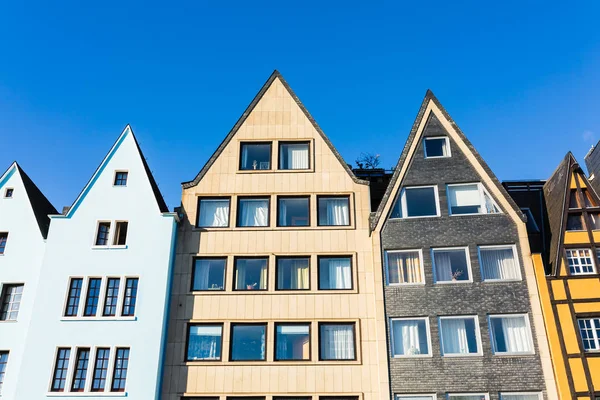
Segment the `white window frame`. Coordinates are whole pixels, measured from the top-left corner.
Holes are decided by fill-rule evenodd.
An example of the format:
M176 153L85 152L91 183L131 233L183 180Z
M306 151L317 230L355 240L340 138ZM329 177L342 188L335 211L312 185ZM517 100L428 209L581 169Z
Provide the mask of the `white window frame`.
M448 136L433 136L431 137L425 137L423 140L423 146L424 158L427 159L451 158L451 151L450 144ZM445 139L445 143L448 155L446 156L427 156L427 147L426 143L428 140L432 140L433 139Z
M567 260L566 264L566 268L569 276L589 275L593 275L597 273L597 265L598 249L595 256L591 248L581 247L583 248L571 248L565 249L565 256ZM586 272L572 273L569 266L568 261L569 258L568 253L570 251L581 251L586 250L590 252L590 258L592 262L592 266L593 270L592 272Z
M473 276L470 255L469 246L458 246L455 247L431 248L431 255L433 274L433 278L434 284L458 284L473 283ZM445 281L438 281L437 279L434 253L437 251L462 250L460 249L464 250L466 258L467 264L467 268L469 275L469 280Z
M421 286L425 285L425 277L423 259L423 254L422 249L404 249L400 250L384 250L384 260L386 276L386 282L387 286ZM421 267L421 282L415 283L390 283L389 276L389 269L387 253L408 253L412 252L418 252L419 256L419 260Z
M440 210L440 206L438 189L438 185L425 185L421 186L411 186L403 187L400 192L400 196L396 199L400 201L401 213L402 216L398 217L390 218L388 219L405 219L428 218L433 218L441 216ZM436 211L436 215L418 216L406 216L407 212L406 195L405 197L406 190L415 189L421 189L424 188L433 188L435 197ZM396 204L394 202L394 207Z
M480 267L480 273L482 278L482 282L505 282L522 281L521 267L516 246L515 244L510 244L508 245L484 245L478 246L478 259ZM481 250L492 249L507 249L511 248L513 252L513 256L516 264L518 279L485 279L483 270L483 266L481 258Z
M490 335L490 340L491 344L492 354L501 356L506 355L510 356L515 355L519 356L522 355L531 355L535 354L535 351L533 339L533 334L530 322L528 313L519 313L517 314L492 314L488 315L488 328ZM529 335L528 340L531 351L525 352L499 352L495 347L495 343L494 332L492 328L492 319L497 318L514 318L517 317L524 317L526 325Z
M502 214L502 211L488 191L485 188L481 182L467 182L469 183L447 184L446 188L448 212L449 216L458 216L481 215L491 215ZM451 200L449 194L449 189L453 187L466 186L475 185L475 183L478 187L480 200L480 206L482 210L486 210L485 197L486 192L493 205L498 209L498 213L479 212L481 213L473 213L453 214L451 208Z
M489 400L489 393L485 392L487 393L448 393L447 396L446 396L448 400L459 396L484 396L486 400Z
M127 249L129 244L121 245L117 245L113 244L115 238L117 223L120 222L125 222L129 223L129 220L121 219L111 220L106 219L98 220L97 219L95 229L93 233L92 245L92 249ZM106 245L97 245L96 242L98 234L99 227L101 223L110 223L109 231L108 240ZM130 232L128 224L127 237L129 237Z
M420 397L429 399L430 400L437 400L437 395L435 394L395 394L394 399L396 400L400 400L408 398Z
M600 351L600 337L597 333L595 327L592 331L592 333L594 337L594 341L597 342L598 348L599 349L591 350L586 350L582 346L582 350L586 353L599 353ZM579 325L579 321L582 320L590 320L598 319L598 317L580 317L582 318L577 318L577 329L579 336L580 340L582 340L581 329Z
M516 396L529 395L533 395L537 396L539 400L543 400L542 393L540 392L500 392L500 400L505 400L505 396Z
M429 320L429 317L404 317L400 318L389 318L390 328L390 333L392 357L395 358L431 358L433 355L432 349L431 332ZM417 320L424 320L427 338L428 350L428 354L410 355L399 355L395 354L394 345L394 336L393 321L415 321Z
M442 316L438 317L438 323L440 342L440 349L442 357L476 357L483 356L482 342L478 315L453 315L451 316ZM447 319L465 319L470 318L475 320L475 330L478 353L457 354L459 353L455 353L447 354L444 351L443 339L442 330L442 325L441 321ZM479 395L479 393L475 393L473 394L465 394L468 395ZM454 394L457 395L462 395L460 394Z

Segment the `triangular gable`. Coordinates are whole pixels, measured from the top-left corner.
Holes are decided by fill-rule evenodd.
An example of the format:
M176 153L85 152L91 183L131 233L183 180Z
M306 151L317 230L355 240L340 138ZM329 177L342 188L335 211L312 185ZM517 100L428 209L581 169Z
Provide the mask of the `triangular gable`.
M318 132L326 144L355 183L367 185L370 182L357 178L354 174L351 169L325 134L300 100L279 72L276 69L271 75L230 131L194 179L191 181L181 183L184 189L196 186L201 180L224 150L233 138L273 83L277 78L279 80L317 132Z
M151 172L137 140L129 124L128 124L118 138L95 171L91 178L63 217L71 218L81 204L83 200L91 189L98 178L108 164L108 163L117 151L127 136L130 134L135 144L142 162L160 212L164 213L168 213L169 211L156 182ZM61 217L60 215L54 217Z
M494 198L498 199L499 205L509 213L511 217L519 219L524 222L526 218L514 201L508 194L497 178L441 104L430 89L428 90L422 103L416 118L385 194L377 210L372 217L370 223L372 231L381 230L384 222L391 211L397 193L400 188L421 140L430 115L434 114L442 126L478 172Z

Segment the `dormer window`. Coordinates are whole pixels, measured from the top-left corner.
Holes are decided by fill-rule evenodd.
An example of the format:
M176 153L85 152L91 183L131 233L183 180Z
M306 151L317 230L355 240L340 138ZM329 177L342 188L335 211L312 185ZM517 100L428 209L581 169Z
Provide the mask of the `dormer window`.
M247 142L241 144L240 161L240 170L271 170L271 150L272 144L268 142L253 143Z
M114 182L114 186L127 186L128 172L124 171L116 171L115 176Z
M481 183L471 183L467 184L447 185L447 191L449 206L449 215L480 214L491 214L500 212L498 208L487 191Z
M4 197L7 198L11 198L13 197L14 189L12 188L6 188Z
M425 158L442 158L451 156L450 146L448 137L430 137L424 139L424 150Z

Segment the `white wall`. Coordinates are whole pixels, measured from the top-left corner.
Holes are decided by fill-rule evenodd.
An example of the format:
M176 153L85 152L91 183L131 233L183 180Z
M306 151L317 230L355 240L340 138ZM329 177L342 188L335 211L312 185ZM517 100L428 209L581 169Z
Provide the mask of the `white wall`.
M125 393L113 393L134 400L157 399L160 363L172 251L176 225L174 216L161 213L154 196L131 132L126 128L122 142L107 158L103 167L90 183L90 190L83 193L83 198L66 217L56 217L52 219L33 316L18 392L18 399L44 399L49 392L57 347L122 347L131 347ZM137 304L134 319L104 317L67 319L63 317L70 277L89 277L139 277ZM127 248L95 248L94 242L98 220L128 220ZM87 399L99 399L107 396L90 393L68 393L68 387L63 394L52 392L53 398L70 398L83 395ZM114 170L128 170L127 187L113 187ZM72 375L76 353L71 351L69 379ZM88 370L88 383L92 378L94 360L90 359ZM106 291L103 287L97 316L102 314L101 304ZM79 307L84 307L86 294L82 292ZM105 391L109 392L111 381L107 380ZM125 283L122 279L121 291Z

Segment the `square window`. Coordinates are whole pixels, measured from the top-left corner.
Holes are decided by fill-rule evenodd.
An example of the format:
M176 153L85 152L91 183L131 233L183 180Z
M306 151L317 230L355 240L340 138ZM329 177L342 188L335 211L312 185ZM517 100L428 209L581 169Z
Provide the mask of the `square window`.
M541 393L537 392L534 392L532 393L500 393L500 399L503 400L542 400Z
M534 352L533 347L533 341L530 327L527 319L527 315L509 315L505 316L489 316L491 335L491 341L494 354L531 354Z
M520 268L517 259L515 246L499 246L479 247L479 253L482 276L482 280L487 281L516 280L521 280Z
M2 287L0 309L0 321L16 321L18 316L21 301L24 287L24 285L20 284L3 284Z
M12 188L6 188L4 197L7 198L11 198L13 197L14 189Z
M467 316L463 317L440 317L439 321L441 333L440 332L442 356L458 356L481 355L481 344L479 332L478 319L476 316Z
M276 336L275 339L275 361L306 361L310 360L310 324L296 324L280 323L275 325Z
M279 147L279 170L305 170L310 168L309 157L309 142L280 142Z
M428 186L426 187L409 187L403 188L395 204L390 218L434 217L440 215L437 186Z
M566 252L567 261L569 269L569 273L572 275L576 275L595 274L595 269L592 254L590 249L567 249Z
M208 227L229 227L230 202L230 198L199 198L198 203L198 212L197 227L203 228Z
M116 171L115 174L114 182L114 186L127 186L128 172L124 171Z
M277 257L276 274L276 290L310 290L310 271L309 267L310 263L310 258L306 257Z
M595 318L582 318L578 319L578 324L581 337L585 352L596 352L600 351L600 316Z
M278 226L310 226L310 216L309 209L310 197L278 197Z
M267 290L267 272L268 258L235 258L234 279L234 290Z
M585 230L585 227L583 219L583 215L580 213L572 213L568 215L566 229L568 231L581 231Z
M8 232L0 232L0 255L3 254L4 254L6 247L8 235Z
M126 245L127 234L128 228L128 222L126 221L119 221L117 222L116 223L116 228L114 237L113 241L113 245L117 245L122 246Z
M319 354L320 360L337 360L344 361L356 359L355 348L355 323L319 323Z
M448 185L447 188L450 215L481 214L487 214L500 213L498 208L487 191L480 182L470 184Z
M237 227L268 227L270 218L269 217L270 212L269 208L270 200L269 198L243 198L238 198L237 223Z
M231 324L231 361L264 361L266 358L266 324Z
M386 251L385 256L387 275L387 279L388 285L415 284L421 284L425 283L422 259L422 255L420 250L404 250L400 251Z
M194 260L194 266L192 287L192 291L222 291L225 287L225 280L226 258L200 258Z
M111 222L99 222L98 225L95 244L97 246L107 246L109 242L109 238Z
M449 140L448 137L432 137L424 139L424 148L425 158L438 158L449 157L451 156Z
M392 351L394 357L408 357L431 356L431 347L430 343L428 318L404 318L400 319L391 319L391 329Z
M202 325L198 324L189 325L188 332L188 340L186 361L211 360L220 360L222 352L222 340L223 324Z
M349 201L349 196L317 196L318 206L318 226L350 226Z
M262 143L241 143L241 149L240 170L271 170L271 142L264 142Z
M352 264L351 257L343 256L333 257L321 256L318 258L319 290L350 290L353 288L352 275Z
M452 248L448 249L432 249L432 253L435 283L441 283L468 282L472 281L468 248Z

